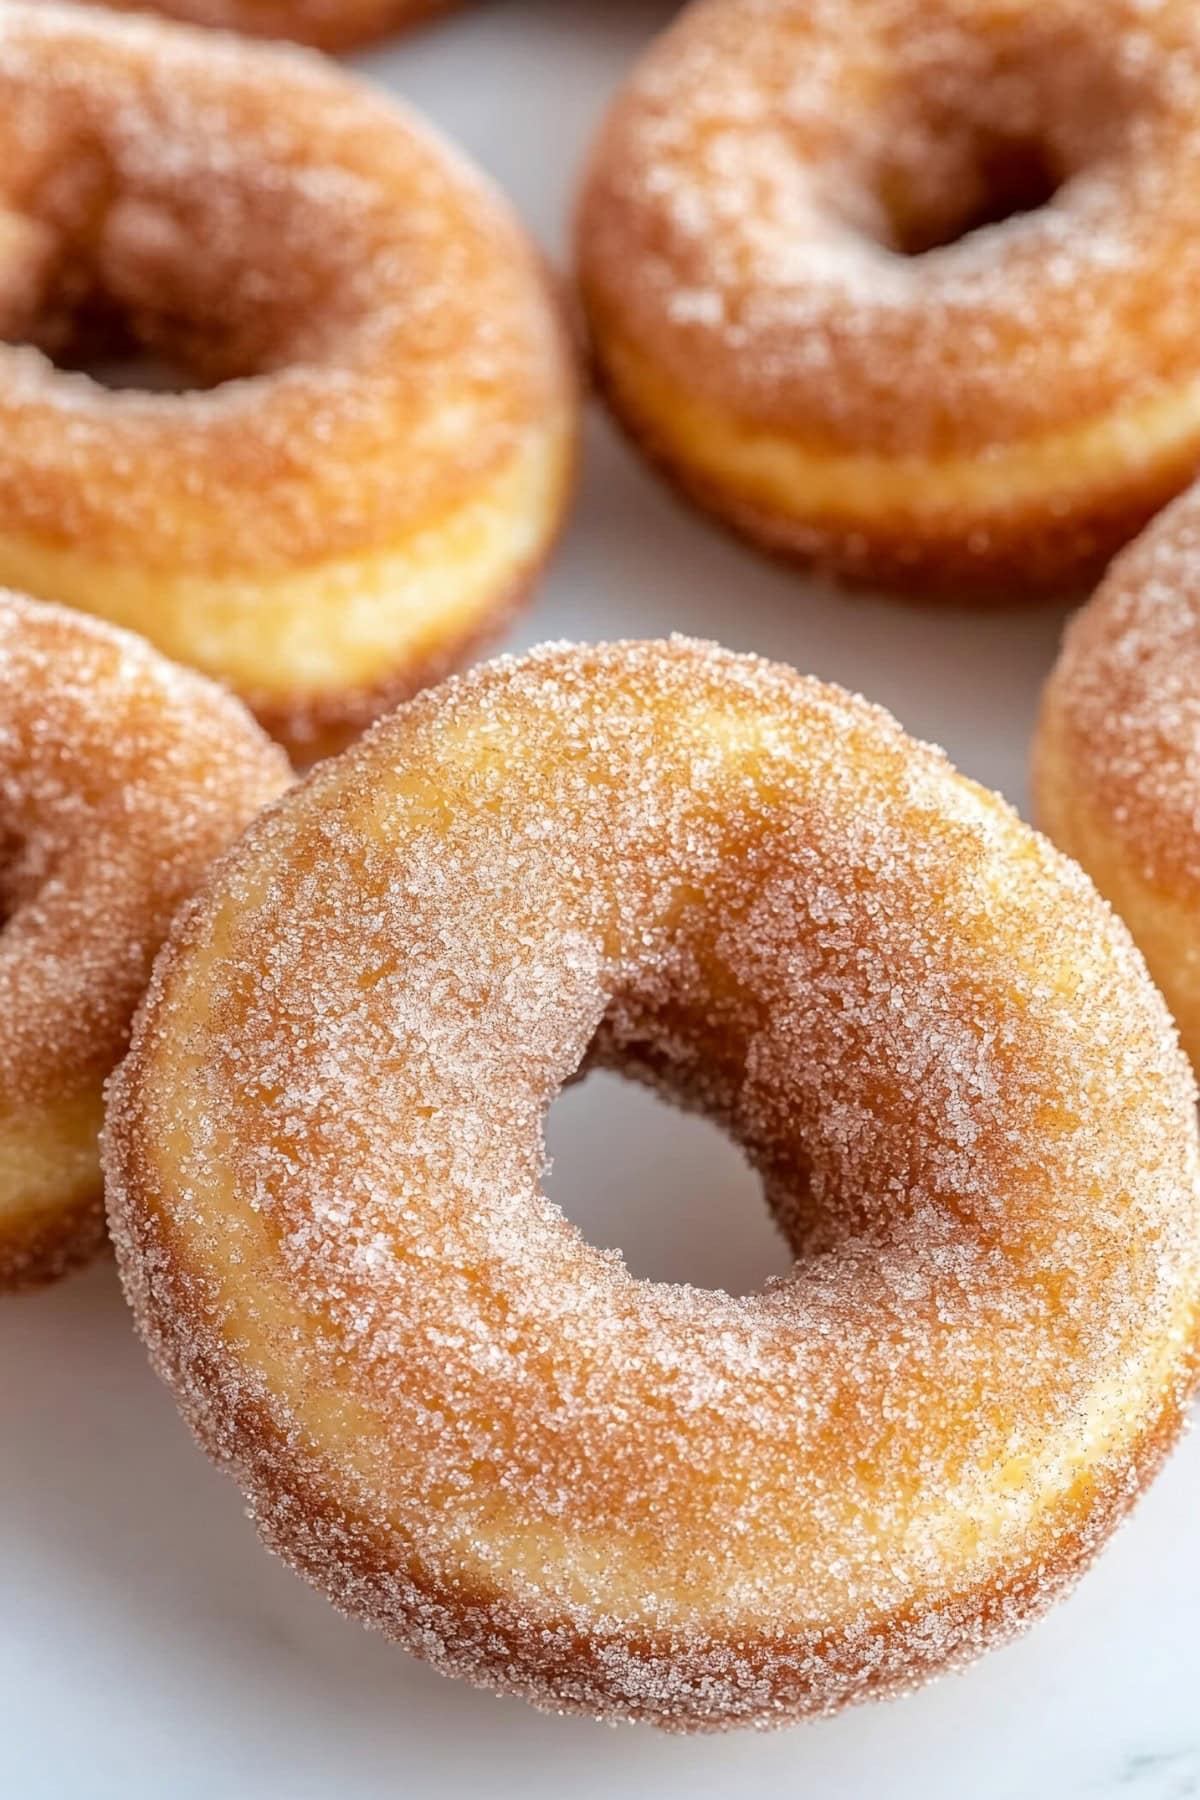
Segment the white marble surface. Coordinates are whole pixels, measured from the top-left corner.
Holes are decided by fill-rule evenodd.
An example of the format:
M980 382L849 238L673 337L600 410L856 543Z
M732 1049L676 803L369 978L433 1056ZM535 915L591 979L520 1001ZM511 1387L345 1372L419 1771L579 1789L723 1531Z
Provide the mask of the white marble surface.
M259 1549L235 1491L204 1464L145 1365L108 1266L57 1290L0 1308L0 1797L9 1800L449 1800L479 1794L514 1800L705 1800L764 1791L834 1800L1042 1800L1177 1800L1200 1791L1200 1443L1187 1444L1079 1592L1023 1642L913 1698L774 1736L688 1741L546 1717L445 1681L339 1617ZM575 525L519 639L689 630L760 650L860 688L891 706L910 728L943 742L966 770L1023 802L1025 750L1039 682L1053 655L1058 616L938 617L814 592L681 514L596 421ZM552 250L561 247L573 173L592 117L638 41L668 9L658 0L503 0L360 62L426 108L492 168ZM779 1265L780 1253L746 1174L704 1126L674 1119L611 1080L595 1080L561 1101L551 1122L555 1193L595 1239L623 1245L638 1272L745 1288Z

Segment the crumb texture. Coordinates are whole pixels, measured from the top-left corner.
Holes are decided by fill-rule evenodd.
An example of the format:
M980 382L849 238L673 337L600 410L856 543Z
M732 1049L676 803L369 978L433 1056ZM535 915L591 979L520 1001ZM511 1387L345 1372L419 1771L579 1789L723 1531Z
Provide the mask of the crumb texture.
M905 1686L999 1641L1044 1608L1092 1555L1176 1434L1193 1380L1199 1221L1194 1090L1165 1011L1127 934L1076 867L877 708L775 665L675 641L540 651L487 666L413 702L263 816L176 925L112 1096L107 1137L110 1215L125 1285L156 1359L206 1448L245 1486L264 1538L337 1602L443 1668L555 1707L685 1729L771 1724ZM744 1149L796 1254L792 1274L745 1298L634 1279L618 1254L592 1248L541 1190L544 1117L560 1086L590 1062L621 1069L721 1121Z

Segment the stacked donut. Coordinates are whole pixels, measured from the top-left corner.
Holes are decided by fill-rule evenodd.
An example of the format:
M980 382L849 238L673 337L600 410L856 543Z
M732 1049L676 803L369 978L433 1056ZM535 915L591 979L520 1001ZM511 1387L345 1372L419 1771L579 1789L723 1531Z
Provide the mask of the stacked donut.
M1187 497L1121 557L1072 629L1045 701L1036 765L1040 812L1074 862L869 703L777 665L688 640L547 648L440 681L501 627L549 553L571 488L578 420L576 361L553 281L505 201L430 129L319 59L158 22L17 0L0 14L0 578L36 597L0 595L0 1283L40 1284L94 1255L108 1225L135 1320L199 1441L244 1487L263 1538L335 1601L442 1668L556 1708L686 1730L780 1723L914 1685L1031 1622L1082 1570L1177 1439L1200 1373L1200 1148L1192 1073L1123 912L1200 1059L1200 525ZM577 212L578 287L598 389L679 488L761 545L847 576L973 596L1079 583L1186 483L1200 461L1200 244L1189 226L1200 163L1200 22L1186 1L697 0L646 54L600 129ZM613 1067L716 1119L746 1152L795 1258L789 1277L745 1298L634 1279L619 1257L592 1249L542 1192L544 1116L562 1085L592 1066ZM433 9L401 0L163 0L180 19L339 45ZM85 371L134 351L175 372L170 392L104 388Z

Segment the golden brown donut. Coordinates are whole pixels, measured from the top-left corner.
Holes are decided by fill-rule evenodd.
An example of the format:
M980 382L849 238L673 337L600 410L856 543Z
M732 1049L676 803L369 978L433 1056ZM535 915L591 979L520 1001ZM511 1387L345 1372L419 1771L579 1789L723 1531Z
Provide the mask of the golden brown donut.
M104 1236L98 1142L104 1081L126 1049L131 1018L173 913L210 861L290 779L286 761L235 700L202 678L172 666L138 639L74 612L0 592L0 1290L46 1281L92 1256Z
M1172 1011L1194 1064L1200 1067L1200 491L1192 490L1164 513L1115 563L1094 598L1068 625L1059 659L1044 692L1034 755L1034 789L1038 820L1053 839L1079 860L1128 925Z
M1008 594L1081 580L1189 480L1200 461L1200 239L1193 226L1200 171L1200 9L1186 0L698 0L644 57L614 105L593 152L578 221L578 267L600 378L619 419L690 496L761 545L848 575L899 586Z
M69 6L5 4L0 17L0 333L0 389L0 579L141 630L168 654L232 684L274 734L307 758L346 738L393 700L443 673L504 621L536 574L562 517L574 456L577 401L561 320L538 256L506 205L458 155L416 120L314 56ZM184 366L200 392L111 391L54 365L111 346L114 335Z
M343 50L420 22L448 9L454 0L104 0L105 4L129 10L158 12L188 23L271 38L292 39L329 51Z
M472 672L404 708L255 823L175 927L112 1094L106 1135L111 1221L125 1286L154 1357L202 1444L245 1488L264 1539L335 1600L440 1667L552 1707L685 1730L776 1723L910 1685L1007 1637L1070 1584L1178 1433L1196 1365L1200 1216L1194 1086L1164 1009L1127 934L1077 867L867 703L764 662L677 639L673 643L549 649ZM543 1118L561 1083L594 1063L626 1070L723 1123L745 1150L797 1255L792 1275L746 1298L633 1279L618 1253L593 1249L540 1190Z

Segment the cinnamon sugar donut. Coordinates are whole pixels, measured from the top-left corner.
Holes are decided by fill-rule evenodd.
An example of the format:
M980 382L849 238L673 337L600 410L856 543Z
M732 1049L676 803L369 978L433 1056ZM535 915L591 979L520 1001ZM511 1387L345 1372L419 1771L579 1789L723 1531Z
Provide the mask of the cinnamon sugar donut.
M174 911L208 863L288 780L287 764L235 700L198 676L176 669L139 640L75 613L0 592L0 1290L47 1280L91 1256L104 1235L98 1143L104 1081L125 1050L132 1016Z
M1194 1085L1140 957L1084 875L988 795L866 703L770 664L681 642L546 650L477 670L404 708L255 823L175 928L112 1093L106 1137L111 1220L125 1285L154 1357L201 1442L245 1487L264 1538L337 1602L441 1667L556 1708L687 1729L774 1723L908 1685L1001 1639L1041 1610L1083 1567L1175 1438L1195 1375L1200 1227ZM591 1248L540 1190L545 1112L565 1078L594 1063L626 1070L722 1122L745 1149L797 1254L792 1275L745 1299L632 1278L618 1253Z
M1080 861L1129 926L1179 1025L1185 1047L1200 1069L1200 491L1192 490L1160 517L1116 562L1092 601L1072 621L1044 694L1034 756L1034 789L1039 820L1054 840Z
M579 218L578 253L583 295L602 381L619 418L689 495L762 545L851 575L898 585L1008 591L1080 580L1181 488L1200 462L1200 238L1193 227L1200 174L1200 9L1181 0L700 0L652 47L617 100L594 151Z
M454 0L105 0L105 4L133 11L155 11L189 23L273 38L289 38L330 51L343 50L425 20L449 8Z
M443 673L504 621L542 562L562 516L573 459L576 401L561 322L538 257L503 201L428 128L315 57L53 3L0 8L0 334L15 341L0 348L0 579L144 631L164 652L232 684L272 732L305 757L332 747L397 698ZM116 392L53 365L111 345L115 335L183 365L201 392Z

